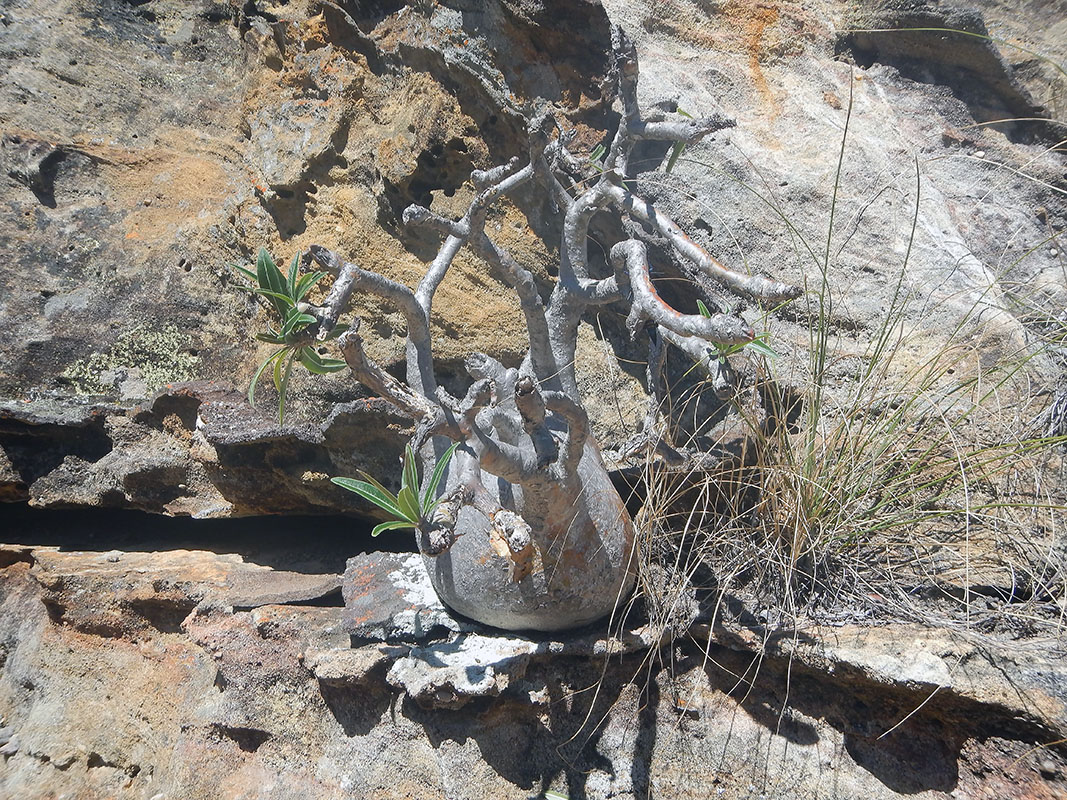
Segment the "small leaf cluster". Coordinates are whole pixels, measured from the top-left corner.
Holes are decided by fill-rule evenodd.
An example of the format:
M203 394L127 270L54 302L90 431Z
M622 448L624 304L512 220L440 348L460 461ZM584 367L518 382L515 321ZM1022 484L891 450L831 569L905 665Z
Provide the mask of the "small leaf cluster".
M312 374L325 374L342 370L347 366L344 361L320 356L313 344L309 344L309 326L317 325L318 319L301 308L302 302L310 291L327 273L318 271L299 276L299 254L294 256L287 274L283 274L266 249L260 249L255 271L236 265L232 267L253 282L254 286L248 290L266 298L281 321L277 329L268 323L267 331L256 334L256 339L280 346L257 368L249 387L248 400L253 406L255 389L267 367L273 367L273 380L279 396L279 423L283 423L288 385L294 363L299 363ZM337 325L328 334L327 339L334 339L347 329L347 325Z
M436 491L449 462L460 443L456 441L440 458L420 498L419 491L419 479L414 451L410 445L405 446L401 490L395 495L368 473L359 471L365 480L337 477L330 479L336 484L363 497L390 514L394 518L376 526L372 531L372 537L388 530L411 528L417 530L429 519L442 500L435 499Z
M779 354L771 348L767 342L769 335L767 331L755 336L751 341L738 344L726 344L715 342L711 343L721 357L727 357L743 350L747 350L770 359L778 358ZM701 315L710 318L712 314L705 304L699 298L696 302Z

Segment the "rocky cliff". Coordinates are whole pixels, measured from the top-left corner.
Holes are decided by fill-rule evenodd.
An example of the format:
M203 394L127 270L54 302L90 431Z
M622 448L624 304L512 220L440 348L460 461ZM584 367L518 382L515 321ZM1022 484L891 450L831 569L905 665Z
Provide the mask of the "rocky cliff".
M948 349L960 374L1016 359L1022 365L997 390L996 437L1022 437L1032 425L1056 428L1049 404L1064 392L1067 192L1065 3L748 1L236 2L152 0L12 0L0 12L0 207L0 501L0 603L0 794L13 797L526 797L551 788L574 797L1066 797L1061 595L1036 596L1040 627L976 632L969 611L960 629L823 627L775 633L767 618L692 616L688 635L665 647L657 636L588 634L549 653L499 644L494 678L454 709L396 677L437 644L405 635L350 638L337 593L346 556L368 547L359 519L370 511L327 481L333 475L394 470L407 422L343 375L295 378L286 426L276 424L267 391L253 410L243 393L266 349L251 338L266 316L228 265L247 263L263 245L282 261L318 242L400 281L415 281L437 242L400 224L402 209L415 202L446 214L467 208L470 172L522 152L526 115L549 104L584 157L609 135L618 113L607 70L611 23L624 25L639 50L643 107L732 116L737 125L687 150L667 175L668 147L647 147L632 177L698 241L730 265L834 292L824 310L740 308L749 323L770 333L782 386L803 384L815 321L831 335L824 379L829 397L845 391L887 323L904 341L888 376L904 380ZM513 363L526 341L517 301L466 253L440 289L433 334L445 382L462 382L462 359L476 349ZM599 439L609 449L629 439L645 407L643 348L625 332L625 313L609 309L582 328L577 366ZM530 194L494 207L487 229L547 286L556 271L558 218L547 199ZM371 355L389 365L402 357L404 319L393 311L357 301ZM665 296L685 311L723 299L663 253L655 265ZM1034 523L1034 541L1051 573L1063 568L1063 522ZM952 588L1000 608L1003 580L965 575ZM1038 490L1060 498L1065 483L1055 464ZM709 432L687 405L690 430ZM197 520L181 525L139 511Z

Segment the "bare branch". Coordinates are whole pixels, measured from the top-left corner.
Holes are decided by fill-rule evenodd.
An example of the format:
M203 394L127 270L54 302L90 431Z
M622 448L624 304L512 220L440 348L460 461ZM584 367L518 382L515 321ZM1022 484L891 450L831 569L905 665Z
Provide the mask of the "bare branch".
M516 291L525 320L529 339L529 353L533 369L536 375L543 377L555 374L559 368L552 349L545 308L532 273L521 266L504 250L496 246L483 232L472 243L474 251L493 269L497 277Z
M560 445L557 463L557 476L561 483L568 483L577 473L577 467L582 455L589 430L587 413L580 405L562 392L545 392L544 399L546 408L566 419L568 429Z
M516 383L514 396L517 409L522 420L524 432L530 437L537 459L538 469L556 461L559 454L556 444L551 432L545 423L546 419L546 405L535 381L528 376L524 376Z
M711 381L714 394L721 400L726 400L732 397L737 387L737 377L727 357L717 351L699 338L679 335L669 329L660 328L663 338L688 355L697 365L698 369L707 375Z
M416 439L419 445L427 436L441 434L455 440L462 439L462 434L458 426L447 421L440 405L414 392L410 388L382 370L365 352L359 332L360 321L357 317L351 324L350 328L338 338L338 345L344 359L357 380L377 395L385 399L418 422Z
M681 230L673 220L657 210L653 204L635 195L619 184L612 184L605 191L616 206L637 219L650 224L669 240L674 248L683 256L689 259L707 274L725 285L733 292L767 304L775 304L796 298L803 292L800 288L762 277L745 275L729 269L705 251Z
M737 317L721 314L710 316L682 314L671 307L660 297L650 278L645 245L637 240L626 240L615 245L611 251L611 259L619 282L628 284L632 294L632 307L628 325L633 336L646 319L681 336L698 337L703 340L731 344L751 341L755 334L749 326Z
M401 219L406 226L422 226L448 236L464 237L468 234L457 222L447 219L435 213L423 206L413 204L405 208Z
M735 121L721 114L715 114L698 120L687 119L667 121L649 121L639 120L628 124L627 133L636 140L670 141L694 144L710 134L736 125Z
M490 403L493 391L493 382L483 378L472 385L463 400L450 408L458 417L458 423L470 446L476 455L482 469L515 484L521 484L531 479L536 473L536 456L532 451L504 442L490 435L478 422L478 414ZM442 391L438 394L443 403L449 402Z
M408 328L407 345L408 349L407 380L410 386L418 388L425 397L432 397L437 388L433 369L430 334L427 315L416 300L414 293L407 287L376 273L365 270L350 262L345 262L335 253L318 245L311 245L308 252L311 258L326 270L339 277L327 298L326 307L340 309L345 306L354 290L368 291L391 302L399 308L405 316Z

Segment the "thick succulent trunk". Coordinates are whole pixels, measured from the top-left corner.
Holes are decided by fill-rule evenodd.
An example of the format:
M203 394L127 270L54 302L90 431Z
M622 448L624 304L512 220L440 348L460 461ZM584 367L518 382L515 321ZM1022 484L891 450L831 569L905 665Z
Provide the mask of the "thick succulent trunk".
M606 616L630 595L634 581L633 547L634 531L628 512L612 484L594 441L587 441L576 474L578 492L557 482L526 490L485 473L482 480L492 501L522 517L530 528L529 542L514 551L488 517L471 504L461 507L455 528L462 533L447 552L424 558L430 579L442 600L459 613L490 625L511 630L528 629L548 631L577 627Z

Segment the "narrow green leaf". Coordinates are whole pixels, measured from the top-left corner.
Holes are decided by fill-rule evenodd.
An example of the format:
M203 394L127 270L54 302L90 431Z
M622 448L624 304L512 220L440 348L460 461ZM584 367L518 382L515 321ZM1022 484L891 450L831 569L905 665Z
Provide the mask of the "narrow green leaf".
M748 343L734 344L728 344L716 342L711 343L720 357L727 357L736 354L746 347Z
M298 326L304 326L316 322L316 318L309 314L295 312L288 315L282 329L281 333L283 337L287 337L298 330Z
M257 279L260 289L267 290L281 295L285 295L286 286L284 278L268 252L265 248L261 248L258 255L257 264ZM279 313L284 314L286 309L277 298L271 297L272 302Z
M278 309L278 302L282 303L282 307L286 310L296 305L288 295L276 292L268 289L257 288L252 290L255 293L270 298ZM281 313L285 313L283 310Z
M598 144L589 155L589 160L594 163L599 161L603 157L606 152L606 147L602 144Z
M379 490L381 492L392 499L395 505L397 502L396 496L385 487L378 480L368 473L362 470L358 470L359 474L369 483Z
M306 274L300 278L296 284L292 293L292 297L298 302L328 273L317 270L315 273Z
M691 120L696 119L691 114L682 109L682 108L678 107L675 112Z
M276 361L276 365L281 363L284 359L285 365L279 388L279 424L284 424L285 407L287 392L287 387L291 376L292 368L296 355L293 351L288 358L280 358Z
M326 340L332 340L349 330L350 326L346 324L337 324L327 333Z
M416 457L409 443L405 448L403 462L402 483L402 487L410 490L417 500L419 488L418 473L416 461Z
M329 358L322 358L315 350L313 346L307 346L300 349L299 354L299 360L306 369L314 374L327 374L340 371L347 367L347 363L340 360Z
M424 492L422 506L425 512L429 514L431 504L434 502L437 488L443 476L447 466L461 442L454 442L437 462L430 479Z
M405 520L392 520L378 524L374 527L371 533L372 537L376 537L382 532L390 530L407 528L410 529L414 529L415 527Z
M775 359L779 357L779 354L771 348L761 336L746 344L744 348L768 359Z
M284 338L272 333L258 333L254 336L257 340L273 344L285 344Z
M287 292L289 297L295 298L295 289L299 268L300 253L298 252L293 258L290 265L287 278Z
M333 483L347 490L355 493L391 514L399 520L404 520L405 518L399 507L396 497L379 486L364 481L341 477L336 477L331 479Z
M229 264L230 268L234 269L256 284L258 280L256 273L246 268L236 264Z
M273 380L276 390L281 393L282 367L283 358L277 358L275 362L273 370Z
M677 142L673 147L672 152L667 164L665 171L668 175L671 172L677 161L683 152L686 146L686 142Z
M418 525L420 521L420 510L418 504L418 498L408 486L404 486L399 492L397 496L398 504L404 518L410 520L414 525Z
M262 374L270 364L286 352L287 348L283 347L276 351L261 364L255 373L250 384L248 395L250 405L254 406L254 394L256 386Z
M709 318L712 316L711 313L703 301L697 298L696 302L699 312L703 317Z

